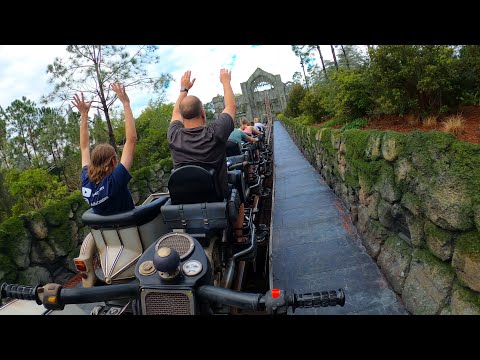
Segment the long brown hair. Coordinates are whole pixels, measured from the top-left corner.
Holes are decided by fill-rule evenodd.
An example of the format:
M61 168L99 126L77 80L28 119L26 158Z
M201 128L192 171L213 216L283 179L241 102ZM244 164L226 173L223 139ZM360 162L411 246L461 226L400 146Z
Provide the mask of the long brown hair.
M114 148L110 144L104 143L95 146L92 152L90 164L88 168L88 176L91 182L98 184L104 177L108 175L113 171L115 166L112 162L112 158L116 156Z

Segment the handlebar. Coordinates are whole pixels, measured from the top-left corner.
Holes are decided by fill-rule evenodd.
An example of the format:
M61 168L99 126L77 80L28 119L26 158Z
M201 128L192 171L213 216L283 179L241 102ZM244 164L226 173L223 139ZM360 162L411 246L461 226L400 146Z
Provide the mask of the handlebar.
M43 304L48 310L62 310L66 304L92 303L94 302L130 298L134 298L138 295L139 287L138 283L133 283L95 287L91 288L64 288L60 285L56 284L47 284L43 286L38 285L34 287L12 284L3 283L0 287L0 298L7 297L15 299L30 300L36 301L38 305Z
M210 302L245 309L257 311L265 311L270 314L285 314L290 306L294 313L296 308L307 308L333 306L345 306L345 295L343 289L309 293L297 293L293 291L288 292L278 289L272 289L265 294L255 293L247 293L209 285L199 286L196 292L198 297ZM38 285L34 287L3 283L0 287L0 297L7 297L16 299L31 300L43 305L50 310L62 310L66 304L88 303L138 297L140 287L137 282L132 283L111 285L89 288L64 288L57 284Z

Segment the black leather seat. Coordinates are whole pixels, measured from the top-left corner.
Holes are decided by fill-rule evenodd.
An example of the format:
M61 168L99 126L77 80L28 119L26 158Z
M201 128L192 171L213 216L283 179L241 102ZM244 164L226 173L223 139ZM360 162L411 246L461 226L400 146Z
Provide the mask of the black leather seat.
M188 165L179 168L172 172L168 184L172 204L184 204L207 203L223 201L224 199L217 184L215 177L215 172L213 169L207 170L199 166L193 165Z
M236 188L232 189L228 199L224 199L217 184L214 170L208 170L196 165L186 165L175 170L170 177L168 185L171 200L162 207L162 214L165 222L170 228L199 229L211 229L226 228L228 218L232 224L237 219L240 203L240 196Z
M241 203L245 203L248 196L247 192L247 188L245 182L242 171L240 170L233 170L231 171L227 171L228 181L228 183L234 185L237 190L239 194Z
M106 216L95 214L92 209L90 209L83 213L82 218L83 223L91 228L118 227L139 226L149 222L155 218L160 212L161 207L166 203L169 198L167 197L162 197L146 205L142 206L138 206L129 211Z
M246 160L246 158L245 154L241 154L243 155L231 156L227 157L227 164L229 164L229 166L236 164L242 163L242 162Z
M235 141L227 140L226 145L226 155L227 157L239 155L241 154L241 146Z

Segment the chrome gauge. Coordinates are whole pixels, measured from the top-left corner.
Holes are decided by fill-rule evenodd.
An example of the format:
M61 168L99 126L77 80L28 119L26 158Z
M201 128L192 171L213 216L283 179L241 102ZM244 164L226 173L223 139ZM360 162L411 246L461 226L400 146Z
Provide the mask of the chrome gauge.
M182 269L183 273L187 276L195 276L199 274L202 270L202 263L196 260L189 260L183 264Z

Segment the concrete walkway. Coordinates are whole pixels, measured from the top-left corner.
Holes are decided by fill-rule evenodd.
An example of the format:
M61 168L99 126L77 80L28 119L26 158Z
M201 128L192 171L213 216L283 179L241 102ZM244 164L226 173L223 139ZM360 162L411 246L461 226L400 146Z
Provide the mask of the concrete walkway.
M315 314L408 314L401 302L389 285L375 263L366 252L341 202L313 167L306 160L280 122L276 120L274 128L274 153L275 175L272 234L272 264L273 286L277 288L292 289L307 292L329 290L343 288L346 295L346 303L344 307L336 307L309 309L297 309L294 315Z

